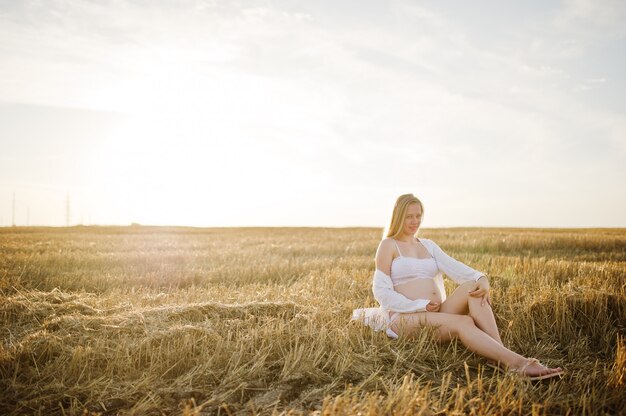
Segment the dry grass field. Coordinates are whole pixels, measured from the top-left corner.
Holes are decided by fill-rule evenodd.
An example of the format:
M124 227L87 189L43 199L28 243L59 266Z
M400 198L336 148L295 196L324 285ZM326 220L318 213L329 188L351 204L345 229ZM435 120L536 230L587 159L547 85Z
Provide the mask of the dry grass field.
M419 235L434 240L449 254L490 276L494 309L505 345L520 353L566 369L562 380L530 382L483 367L484 360L465 349L460 343L436 344L426 329L416 340L393 340L349 319L354 308L376 305L371 290L374 257L381 229L249 228L215 229L132 227L18 228L0 228L0 414L204 415L257 414L449 414L618 414L626 408L626 229L423 229ZM448 293L455 286L447 281Z

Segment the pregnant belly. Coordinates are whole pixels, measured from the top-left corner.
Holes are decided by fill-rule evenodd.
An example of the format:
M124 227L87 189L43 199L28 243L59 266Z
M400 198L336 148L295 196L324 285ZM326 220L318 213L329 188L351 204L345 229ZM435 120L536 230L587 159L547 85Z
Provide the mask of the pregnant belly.
M429 278L419 278L394 287L395 291L402 294L406 297L412 300L419 299L427 299L441 303L442 297L438 287L433 279Z

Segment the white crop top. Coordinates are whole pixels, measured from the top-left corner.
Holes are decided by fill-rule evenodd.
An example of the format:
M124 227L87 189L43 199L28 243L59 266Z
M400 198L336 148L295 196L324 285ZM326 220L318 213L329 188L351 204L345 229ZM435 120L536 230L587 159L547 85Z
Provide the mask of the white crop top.
M391 264L391 279L394 286L404 284L416 279L423 278L434 279L439 272L439 269L437 263L433 257L423 258L419 258L408 256L403 256L394 238L394 240L399 256L394 259Z

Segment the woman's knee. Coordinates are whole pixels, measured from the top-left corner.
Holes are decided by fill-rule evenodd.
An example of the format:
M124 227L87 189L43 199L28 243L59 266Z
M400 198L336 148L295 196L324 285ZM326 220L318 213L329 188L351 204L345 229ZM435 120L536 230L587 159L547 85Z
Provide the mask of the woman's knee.
M475 323L472 317L468 315L457 315L454 320L452 327L454 331L457 335L465 329L468 328L475 326Z
M471 311L477 311L476 307L485 307L489 308L491 307L490 303L486 301L483 297L472 296L468 295L467 298L467 302L470 314L473 312ZM472 307L469 307L471 303Z
M462 332L474 324L473 320L470 316L462 314L450 314L446 313L440 315L441 320L437 324L433 324L438 328L439 335L441 341L447 341L453 338L456 338L460 336Z

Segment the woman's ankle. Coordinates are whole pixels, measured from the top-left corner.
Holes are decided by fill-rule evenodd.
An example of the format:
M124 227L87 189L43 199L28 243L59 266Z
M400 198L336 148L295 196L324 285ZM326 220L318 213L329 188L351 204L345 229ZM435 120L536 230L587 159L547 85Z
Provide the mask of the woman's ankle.
M521 370L529 365L530 363L529 359L524 357L521 357L516 359L510 364L508 364L508 368L511 369L517 370Z

